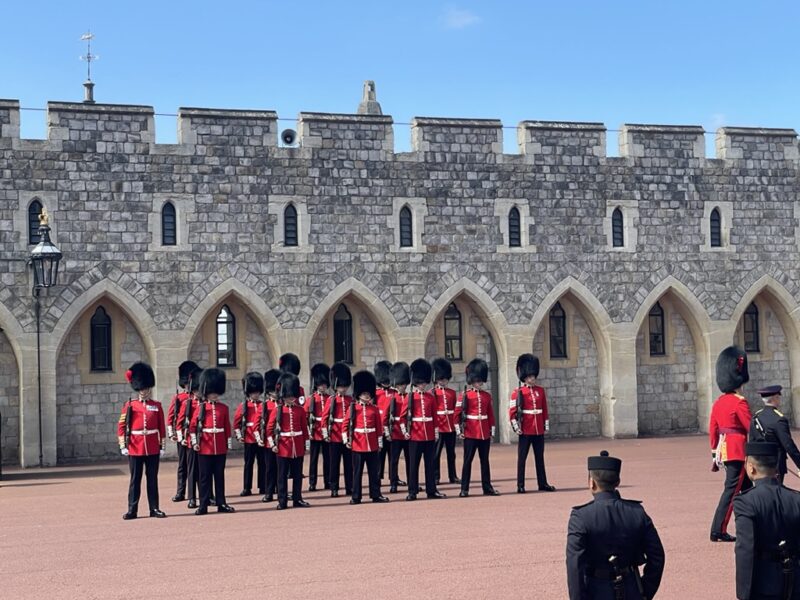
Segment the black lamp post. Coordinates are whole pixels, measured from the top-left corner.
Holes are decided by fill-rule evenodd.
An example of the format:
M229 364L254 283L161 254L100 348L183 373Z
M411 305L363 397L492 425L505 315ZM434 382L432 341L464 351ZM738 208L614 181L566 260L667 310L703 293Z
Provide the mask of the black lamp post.
M39 435L39 467L43 466L42 408L41 358L40 353L40 301L39 294L41 289L54 286L57 282L59 264L63 254L50 240L47 211L43 208L41 215L39 216L40 224L39 231L40 241L32 250L30 256L34 277L33 288L34 306L36 322L37 350L38 415Z

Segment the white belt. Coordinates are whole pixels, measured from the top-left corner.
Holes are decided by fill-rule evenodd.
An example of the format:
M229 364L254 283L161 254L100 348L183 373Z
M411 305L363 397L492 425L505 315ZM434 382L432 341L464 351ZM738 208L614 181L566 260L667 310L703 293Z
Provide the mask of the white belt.
M202 433L209 433L213 434L220 433L224 433L224 428L204 428L203 430L202 428Z
M376 429L374 428L356 428L355 427L354 432L359 433L371 433L376 431Z
M341 423L345 420L342 418L335 418L331 420L335 423Z
M280 432L280 434L283 438L283 436L294 437L302 435L304 433L301 431L291 431L289 432Z
M488 419L488 415L467 415L466 418L472 420L484 420Z
M150 435L159 433L159 430L153 429L146 429L142 430L132 430L130 433L133 435Z
M318 417L314 415L310 415L309 418L312 421L317 421L321 420L321 417Z
M444 410L442 411L437 411L437 415L449 415L454 414L454 411L452 410Z
M412 421L419 422L428 422L433 421L433 417L412 417Z
M542 414L544 410L540 409L531 409L529 410L522 410L521 412L524 414Z
M255 423L253 422L247 422L244 424L248 427L251 427L255 425Z

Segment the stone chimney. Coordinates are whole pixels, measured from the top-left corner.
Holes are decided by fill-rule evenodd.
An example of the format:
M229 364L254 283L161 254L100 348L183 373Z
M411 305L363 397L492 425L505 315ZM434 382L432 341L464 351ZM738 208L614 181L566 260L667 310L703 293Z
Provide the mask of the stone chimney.
M380 104L376 98L376 87L374 81L369 80L364 82L362 100L358 107L357 113L361 115L382 115L382 110Z

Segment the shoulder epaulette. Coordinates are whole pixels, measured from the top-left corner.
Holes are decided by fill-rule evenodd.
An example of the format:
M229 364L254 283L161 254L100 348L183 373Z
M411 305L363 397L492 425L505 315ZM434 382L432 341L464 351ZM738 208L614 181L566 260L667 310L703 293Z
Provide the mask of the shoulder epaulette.
M783 418L785 415L776 408L773 408L774 412L780 417Z
M593 504L596 501L592 500L584 504L572 507L573 510L579 510Z
M765 409L763 408L759 410L752 416L757 416L761 414Z
M747 399L742 395L737 393L733 393L733 395L740 399L745 400Z

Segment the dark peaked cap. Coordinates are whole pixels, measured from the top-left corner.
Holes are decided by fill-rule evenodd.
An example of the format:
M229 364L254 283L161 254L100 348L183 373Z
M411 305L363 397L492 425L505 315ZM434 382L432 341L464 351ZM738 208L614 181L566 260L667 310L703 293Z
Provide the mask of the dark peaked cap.
M609 456L610 455L606 450L601 451L599 456L592 456L588 457L587 463L589 471L600 470L613 471L619 473L621 470L622 461L617 458Z

